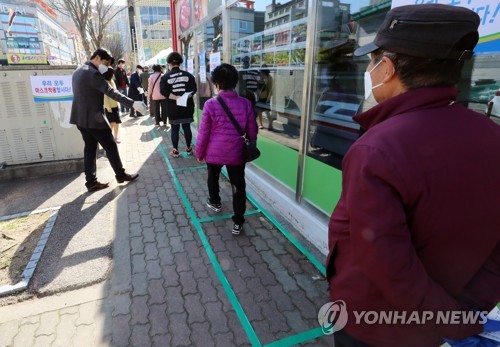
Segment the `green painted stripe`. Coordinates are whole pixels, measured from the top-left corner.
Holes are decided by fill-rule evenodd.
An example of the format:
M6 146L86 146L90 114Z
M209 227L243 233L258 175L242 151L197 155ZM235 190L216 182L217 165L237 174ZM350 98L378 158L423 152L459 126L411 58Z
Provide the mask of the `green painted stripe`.
M275 226L305 257L326 277L326 270L325 266L314 257L306 248L285 229L275 218L271 215L247 192L247 197L250 202L259 210L263 213L265 217L271 221ZM228 179L227 171L222 170L223 175Z
M177 168L173 169L174 172L181 171L185 171L196 170L206 168L206 165L201 166L189 167Z
M190 217L193 225L196 229L202 243L216 273L243 327L252 346L262 346L251 324L226 277L209 242L193 209L183 190L182 186L162 146L162 144L159 140L154 129L151 130L151 131L155 140L168 167L174 182L174 183ZM150 126L151 126L149 118L146 122Z
M320 327L301 333L279 340L273 342L264 346L265 347L285 347L290 346L297 345L303 342L323 336L322 328Z
M229 219L232 218L232 214L228 214L230 215L217 216L199 219L197 220L201 223L219 220ZM244 216L248 216L256 214L261 213L261 211L257 209L258 210L249 211L244 214Z

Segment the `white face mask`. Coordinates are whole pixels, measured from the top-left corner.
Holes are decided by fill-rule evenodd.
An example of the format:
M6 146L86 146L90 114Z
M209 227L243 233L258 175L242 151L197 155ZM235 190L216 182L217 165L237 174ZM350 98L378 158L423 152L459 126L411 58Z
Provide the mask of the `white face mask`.
M98 68L98 71L102 74L106 73L108 70L108 66L104 65L105 64L100 64Z
M367 71L365 71L364 76L364 84L365 96L365 100L367 100L370 96L372 94L372 90L384 84L385 83L380 83L374 86L372 86L371 72L375 70L374 69L378 67L382 61L381 59L371 70Z

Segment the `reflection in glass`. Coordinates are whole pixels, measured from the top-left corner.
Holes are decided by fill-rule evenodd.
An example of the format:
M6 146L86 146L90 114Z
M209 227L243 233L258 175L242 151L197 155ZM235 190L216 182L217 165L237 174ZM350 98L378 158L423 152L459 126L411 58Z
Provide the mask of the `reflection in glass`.
M273 1L240 2L231 8L230 14L231 24L231 62L239 70L240 78L238 89L239 94L247 98L255 105L254 110L261 129L259 135L267 137L277 142L297 150L299 145L300 127L302 112L299 107L302 97L306 40L307 18L307 1L292 0L284 3Z
M380 4L368 6L360 9L356 8L356 12L352 14L352 8L355 8L357 1L343 2L334 0L320 1L320 6L316 29L318 33L316 54L314 63L313 110L310 121L310 141L307 155L340 169L342 158L355 140L359 137L360 129L359 125L353 121L353 116L372 106L364 102L363 75L368 63L367 57L359 58L353 57L353 52L358 46L371 41L386 12L390 6L390 1Z

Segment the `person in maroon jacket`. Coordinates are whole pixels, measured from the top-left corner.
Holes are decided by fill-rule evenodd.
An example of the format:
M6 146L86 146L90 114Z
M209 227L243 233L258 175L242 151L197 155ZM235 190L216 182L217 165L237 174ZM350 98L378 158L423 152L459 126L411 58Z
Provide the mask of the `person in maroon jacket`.
M347 321L344 329L335 333L336 346L374 346L423 347L440 346L446 339L461 340L485 331L500 330L497 321L486 320L484 312L492 310L500 300L500 186L500 127L487 118L458 104L456 85L459 80L464 59L470 58L478 39L479 16L471 10L456 6L431 4L396 7L389 11L373 42L356 50L355 56L370 54L371 60L365 74L365 97L373 97L379 104L354 118L365 132L352 146L343 160L342 194L329 222L329 253L327 264L330 298L335 305L346 309ZM446 325L435 317L436 315L459 311L460 318ZM392 321L373 319L383 312L398 313ZM475 315L478 310L484 313L468 323L461 314ZM362 311L371 311L370 316L364 317ZM408 320L412 313L417 320Z

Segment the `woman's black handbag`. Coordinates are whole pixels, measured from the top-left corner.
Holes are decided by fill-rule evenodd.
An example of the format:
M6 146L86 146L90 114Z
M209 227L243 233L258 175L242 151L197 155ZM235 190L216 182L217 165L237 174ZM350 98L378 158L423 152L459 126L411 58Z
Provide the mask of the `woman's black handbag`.
M229 117L234 126L240 135L243 139L245 144L244 149L244 157L246 162L250 162L260 157L261 154L259 150L256 145L256 143L252 142L247 138L245 133L234 117L234 116L226 104L220 96L217 96L217 99Z

